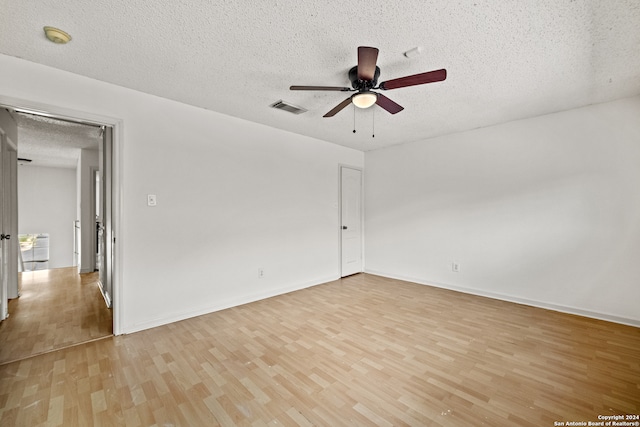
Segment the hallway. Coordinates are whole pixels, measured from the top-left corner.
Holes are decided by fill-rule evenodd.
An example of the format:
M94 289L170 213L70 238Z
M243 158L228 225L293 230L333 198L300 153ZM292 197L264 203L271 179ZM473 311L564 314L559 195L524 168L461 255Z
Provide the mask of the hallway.
M21 287L21 297L8 301L9 318L0 323L0 365L6 363L104 337L112 334L112 311L108 309L97 285L98 272L79 275L75 267L20 273Z

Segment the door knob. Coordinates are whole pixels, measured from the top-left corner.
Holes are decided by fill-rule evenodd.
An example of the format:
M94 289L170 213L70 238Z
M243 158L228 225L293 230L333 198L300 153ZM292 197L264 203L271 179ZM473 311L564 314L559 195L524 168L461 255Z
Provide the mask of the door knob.
M342 229L345 230L347 229L347 226L342 226Z
M0 236L0 240L10 240L10 235L1 234Z

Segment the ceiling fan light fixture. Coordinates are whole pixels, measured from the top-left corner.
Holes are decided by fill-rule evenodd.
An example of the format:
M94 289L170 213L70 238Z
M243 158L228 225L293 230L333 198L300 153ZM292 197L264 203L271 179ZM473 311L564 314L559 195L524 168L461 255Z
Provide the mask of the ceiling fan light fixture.
M57 44L66 44L71 40L71 36L67 33L57 28L51 27L46 25L43 29L47 38L51 41Z
M352 102L356 107L364 109L368 108L375 104L377 100L377 95L375 92L365 91L356 94L352 96Z

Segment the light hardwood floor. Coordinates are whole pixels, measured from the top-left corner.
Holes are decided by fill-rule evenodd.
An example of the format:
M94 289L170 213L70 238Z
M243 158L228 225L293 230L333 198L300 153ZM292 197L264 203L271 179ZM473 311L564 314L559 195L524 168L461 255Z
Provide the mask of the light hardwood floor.
M0 366L0 426L64 425L189 426L371 426L553 426L556 421L598 421L598 415L640 414L640 329L368 275L361 274L330 283L125 336L113 337Z
M9 318L0 323L0 364L16 360L98 338L112 335L112 313L106 306L97 284L98 273L78 274L75 267L20 273L21 287L21 296L8 302Z

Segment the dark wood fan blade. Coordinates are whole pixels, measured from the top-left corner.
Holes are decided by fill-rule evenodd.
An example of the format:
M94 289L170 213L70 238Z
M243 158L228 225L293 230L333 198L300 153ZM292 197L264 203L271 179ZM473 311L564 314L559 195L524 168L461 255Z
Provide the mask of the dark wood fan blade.
M438 70L407 76L382 82L379 86L380 89L387 90L410 86L442 81L446 79L447 74L445 69Z
M404 108L387 97L379 93L378 92L376 104L378 105L392 114L395 114L403 110Z
M332 117L343 109L348 105L351 103L351 97L349 97L335 107L323 116L324 117Z
M363 80L372 81L374 78L376 67L377 58L379 50L377 48L371 47L360 46L358 49L358 64L357 68L358 72L358 79Z
M352 89L345 87L322 86L290 86L290 90L296 90L319 91L351 91Z

